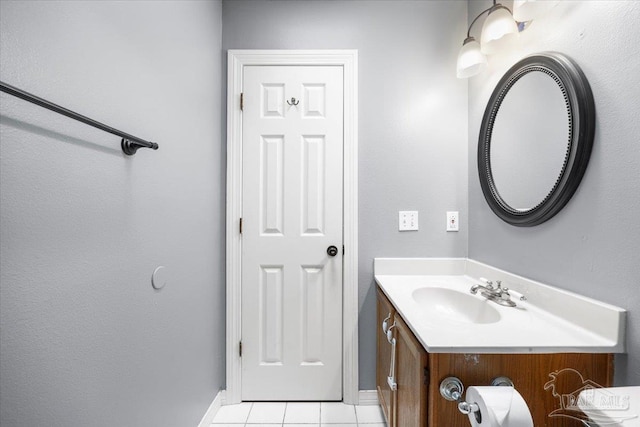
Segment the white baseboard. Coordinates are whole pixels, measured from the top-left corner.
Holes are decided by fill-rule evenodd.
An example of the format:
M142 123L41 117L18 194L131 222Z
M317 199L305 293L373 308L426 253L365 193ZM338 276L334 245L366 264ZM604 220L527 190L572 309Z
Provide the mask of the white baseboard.
M359 393L359 405L377 405L379 404L377 392L376 390L360 390Z
M210 427L215 416L219 410L222 405L224 404L225 400L226 390L220 390L216 395L213 401L206 412L199 424L198 427Z
M217 394L197 427L210 427L215 416L221 407L225 404L226 398L226 390L220 390ZM359 405L378 405L379 403L376 390L360 390L358 394L359 400Z

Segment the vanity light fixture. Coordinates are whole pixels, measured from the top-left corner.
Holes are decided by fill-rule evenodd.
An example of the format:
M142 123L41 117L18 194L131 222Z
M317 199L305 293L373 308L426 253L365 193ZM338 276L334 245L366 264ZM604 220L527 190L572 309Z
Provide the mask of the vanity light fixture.
M480 73L485 67L487 63L485 54L489 54L499 49L498 44L501 39L515 31L516 37L518 32L518 27L511 14L510 10L501 4L493 0L493 5L480 13L472 22L469 27L466 38L458 55L457 64L457 78L467 78ZM470 33L472 28L477 21L483 14L488 14L482 29L480 44Z
M525 22L534 20L558 4L560 0L514 0L513 9L513 17L518 22Z
M488 8L483 11L473 20L468 29L466 38L463 43L463 45L459 52L457 60L457 78L467 78L478 74L483 71L487 64L487 60L484 54L482 53L480 44L470 33L473 26L481 16L488 12L492 8Z
M457 63L457 78L467 78L477 74L483 71L487 64L487 60L485 56L481 51L479 42L473 36L468 36L465 40L458 56Z
M457 78L467 78L479 74L487 65L486 55L495 53L509 46L518 36L519 32L526 28L526 23L539 16L560 2L557 0L514 0L514 10L513 14L507 7L493 0L493 5L483 11L474 19L469 27L466 38L457 58ZM471 28L483 14L488 14L481 29L480 43L470 34Z
M496 4L494 0L494 5L489 9L487 17L483 25L481 33L481 51L486 54L492 54L497 52L501 49L510 44L518 37L518 25L514 19L511 11L500 3Z

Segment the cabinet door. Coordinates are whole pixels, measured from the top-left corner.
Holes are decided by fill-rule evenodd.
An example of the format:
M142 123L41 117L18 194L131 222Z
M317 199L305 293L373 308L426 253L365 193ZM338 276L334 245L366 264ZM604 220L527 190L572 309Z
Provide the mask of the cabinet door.
M494 378L501 376L509 377L529 407L535 427L583 427L583 422L568 416L562 410L566 403L565 399L575 399L577 392L588 384L597 384L606 387L613 384L613 354L567 353L543 354L458 354L430 353L429 358L432 388L429 408L430 422L432 426L469 427L467 416L460 413L455 402L447 401L440 396L438 388L441 380L448 376L458 377L466 387L477 385L489 385Z
M397 386L396 417L397 426L408 427L427 427L427 401L428 391L427 387L428 375L427 367L428 363L427 353L400 316L396 316L395 323L395 335L397 344L396 367Z
M393 307L381 290L377 288L377 359L376 380L377 390L379 401L384 413L388 426L392 427L396 425L394 421L394 402L395 394L390 388L387 381L391 359L391 352L392 348L382 328L383 321L387 320L389 326L392 325L395 314Z

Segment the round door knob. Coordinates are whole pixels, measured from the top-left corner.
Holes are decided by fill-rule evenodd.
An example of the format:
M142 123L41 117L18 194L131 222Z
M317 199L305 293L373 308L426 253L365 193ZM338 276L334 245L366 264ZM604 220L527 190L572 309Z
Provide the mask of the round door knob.
M336 256L338 252L338 248L337 247L332 245L327 248L327 254L332 257Z

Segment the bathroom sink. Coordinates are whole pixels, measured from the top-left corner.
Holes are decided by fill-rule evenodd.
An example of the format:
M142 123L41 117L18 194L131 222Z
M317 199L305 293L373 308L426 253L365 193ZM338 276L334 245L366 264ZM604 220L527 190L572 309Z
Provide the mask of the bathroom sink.
M496 354L601 353L624 353L626 310L573 293L512 274L472 260L458 259L402 259L376 258L374 266L376 283L428 353ZM499 305L485 297L480 290L474 295L470 291L481 283L480 276L501 282L503 287L510 287L510 299L516 306Z
M419 307L431 315L435 314L437 318L466 323L482 324L486 324L498 322L501 318L499 311L489 301L480 299L472 295L448 288L438 287L425 287L416 289L412 293L412 299L421 306Z

